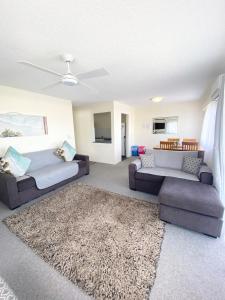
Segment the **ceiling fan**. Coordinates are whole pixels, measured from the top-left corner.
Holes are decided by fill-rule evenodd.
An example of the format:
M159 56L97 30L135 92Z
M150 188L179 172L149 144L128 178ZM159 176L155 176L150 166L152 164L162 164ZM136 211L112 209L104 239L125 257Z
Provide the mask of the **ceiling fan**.
M72 73L70 65L74 60L74 59L73 55L69 54L65 54L61 56L63 60L66 63L67 67L67 71L65 74L61 74L53 70L34 64L28 61L18 61L18 63L23 64L27 66L32 67L45 72L50 73L59 77L59 80L41 89L46 89L51 88L60 84L63 84L67 86L75 86L80 84L93 91L93 92L97 92L97 90L83 82L82 80L99 77L106 76L110 74L103 68L92 70L88 72L79 73L75 74Z

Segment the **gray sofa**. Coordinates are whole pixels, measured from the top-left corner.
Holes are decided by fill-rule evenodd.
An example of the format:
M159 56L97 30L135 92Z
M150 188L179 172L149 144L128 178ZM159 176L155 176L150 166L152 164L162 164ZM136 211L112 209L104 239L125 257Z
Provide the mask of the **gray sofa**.
M204 151L178 151L156 150L146 150L154 153L155 168L143 168L141 164L141 160L137 159L129 165L129 183L130 189L146 192L151 194L158 195L165 177L172 177L185 179L195 181L199 181L203 183L212 184L213 177L211 171L206 164L203 164L200 169L198 176L191 174L186 173L182 171L183 158L186 155L194 157L198 157L204 159Z
M204 152L200 151L191 152L181 151L151 150L154 154L155 168L142 168L140 159L133 161L129 166L129 184L131 189L150 193L159 196L160 210L160 218L165 221L215 237L220 236L223 222L222 220L224 208L220 200L216 189L212 186L213 182L213 176L211 171L206 164L202 164L198 175L189 174L182 171L182 162L185 155L204 158Z
M62 186L84 175L89 174L89 158L88 156L76 154L72 162L65 162L60 158L55 155L55 148L46 150L23 154L27 157L31 159L30 167L25 175L17 178L10 174L0 173L0 201L4 202L11 210L23 204Z

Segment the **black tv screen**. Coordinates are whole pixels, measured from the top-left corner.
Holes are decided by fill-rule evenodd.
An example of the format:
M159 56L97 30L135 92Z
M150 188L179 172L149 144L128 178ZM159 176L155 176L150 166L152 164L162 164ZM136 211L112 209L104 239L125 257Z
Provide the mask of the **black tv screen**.
M154 123L155 130L165 129L165 123Z

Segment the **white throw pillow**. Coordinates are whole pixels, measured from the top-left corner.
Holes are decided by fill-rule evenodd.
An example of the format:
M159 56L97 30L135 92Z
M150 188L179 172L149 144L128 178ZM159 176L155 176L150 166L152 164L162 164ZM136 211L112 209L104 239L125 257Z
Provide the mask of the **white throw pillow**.
M202 158L197 158L189 156L184 156L183 160L183 164L182 169L184 172L196 175L198 175L202 161Z
M140 155L142 166L144 168L151 168L155 167L154 158L154 153L148 153L150 154L145 155L147 154L143 155Z

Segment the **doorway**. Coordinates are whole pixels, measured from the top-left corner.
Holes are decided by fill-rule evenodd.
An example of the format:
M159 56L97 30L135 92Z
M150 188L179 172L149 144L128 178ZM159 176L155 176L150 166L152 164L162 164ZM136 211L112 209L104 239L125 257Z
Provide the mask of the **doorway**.
M125 160L127 157L127 130L128 126L127 123L128 115L126 114L121 114L121 160Z

